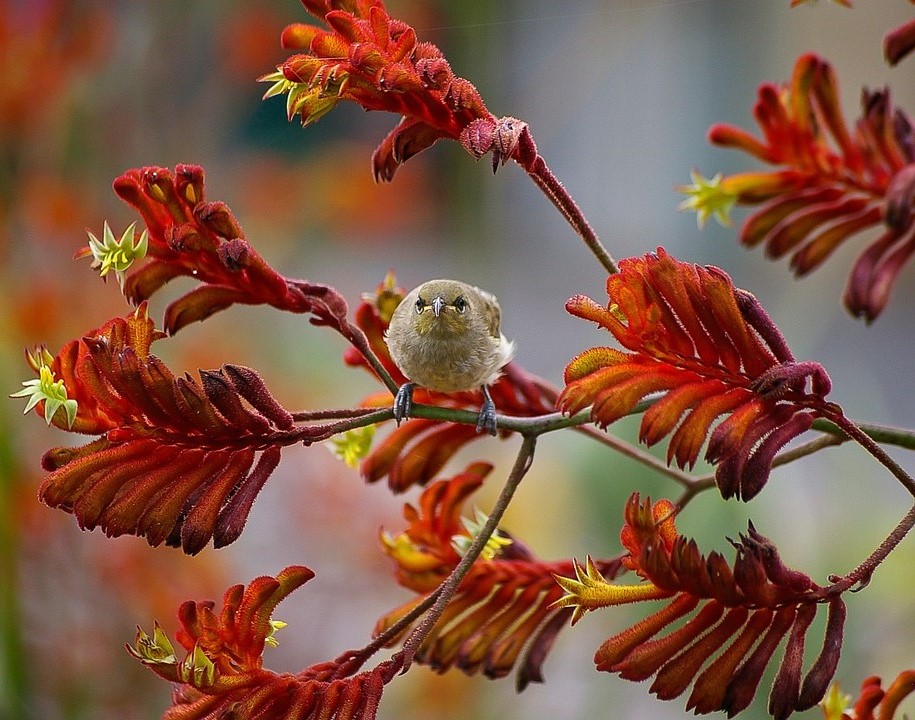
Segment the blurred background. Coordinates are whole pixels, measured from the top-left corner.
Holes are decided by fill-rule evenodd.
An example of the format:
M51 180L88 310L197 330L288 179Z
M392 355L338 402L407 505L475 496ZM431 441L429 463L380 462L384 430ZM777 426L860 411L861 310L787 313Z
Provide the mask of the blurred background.
M476 163L452 142L412 159L389 186L373 185L369 154L397 119L344 105L307 130L286 122L282 99L260 102L265 87L253 81L285 57L277 42L284 24L307 19L295 0L162 0L152 3L100 0L0 0L0 376L8 394L30 377L21 349L43 341L52 349L128 309L114 283L103 284L73 253L108 219L117 234L136 217L110 190L112 180L128 167L198 163L207 170L208 198L227 201L259 252L282 273L336 286L354 305L392 269L406 288L436 275L463 278L494 291L503 303L505 332L518 343L518 363L560 385L565 362L586 347L608 342L592 325L569 317L562 306L573 293L604 299L604 274L551 205L513 164L492 177L488 160ZM736 245L734 228L697 228L694 214L678 212L675 186L689 182L689 170L735 172L753 165L744 155L710 148L703 135L710 124L723 120L757 131L750 114L759 82L788 80L798 54L814 50L835 64L847 118L858 117L860 88L890 85L899 106L915 111L911 57L893 71L882 62L881 36L912 17L912 6L899 0L872 0L849 10L824 0L790 11L788 0L502 0L389 0L388 8L442 48L456 73L475 82L492 112L527 120L540 149L617 259L663 247L682 260L719 265L762 300L799 358L824 362L834 381L833 399L859 420L912 426L913 271L904 271L888 309L871 328L850 318L839 304L848 269L867 238L856 238L810 278L796 283L786 267ZM72 517L38 504L39 457L50 446L80 441L21 414L22 400L0 404L0 719L156 719L169 704L169 688L123 652L138 623L149 629L155 617L173 632L177 605L185 599L220 598L227 586L301 562L318 576L279 608L288 625L266 664L292 672L365 643L376 617L405 600L377 546L378 529L400 530L403 499L370 485L320 447L291 450L255 505L243 538L228 548L187 559L175 550L79 531ZM706 492L691 505L679 525L705 549L729 553L725 538L745 530L748 518L777 543L786 562L825 583L827 573L846 573L873 549L904 513L911 498L865 453L843 446L775 471L766 491L747 507ZM545 667L547 683L517 695L512 684L415 669L388 687L378 717L450 720L501 718L683 718L683 699L660 703L639 686L593 671L592 653L604 639L648 612L639 607L593 614L561 636ZM624 501L632 491L675 498L677 487L579 436L547 436L504 524L545 558L615 555ZM154 347L176 374L230 362L258 368L277 397L290 409L351 406L375 386L363 372L343 368L338 336L267 308L235 308ZM890 678L913 664L915 549L906 541L849 606L849 630L837 679L849 693L869 674ZM488 509L518 444L486 439L451 467L484 457L498 465L478 504ZM748 718L765 717L766 678ZM169 298L189 288L182 284L151 303L157 319ZM633 440L636 424L620 423L613 432ZM894 453L913 472L915 458Z

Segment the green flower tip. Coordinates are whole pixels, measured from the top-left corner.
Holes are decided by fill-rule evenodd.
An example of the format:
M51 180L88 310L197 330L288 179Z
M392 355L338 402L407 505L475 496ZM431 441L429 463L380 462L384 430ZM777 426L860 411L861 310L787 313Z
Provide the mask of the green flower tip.
M852 703L852 696L842 693L838 684L833 682L820 704L824 715L824 720L842 720L846 711Z
M714 217L719 224L726 227L731 225L730 213L737 200L737 194L730 191L723 185L724 177L720 172L710 179L705 178L694 169L691 173L692 184L680 186L676 190L688 197L679 204L678 209L696 211L699 229L703 228L709 217Z
M275 635L276 631L280 630L287 627L287 623L279 620L269 620L270 630L268 634L265 638L265 645L271 647L278 647L279 642Z
M138 626L134 647L127 644L127 649L130 654L145 664L170 665L177 665L177 660L173 646L165 633L156 621L154 628L154 632L152 637Z
M109 224L105 221L101 240L93 233L87 230L89 241L88 246L77 253L77 257L91 256L93 258L91 267L98 270L101 277L104 278L113 269L119 282L123 286L124 274L134 262L146 256L148 248L148 231L144 229L138 238L135 232L136 222L130 224L125 230L119 239L115 238Z
M460 556L464 556L477 536L481 533L488 519L487 515L477 508L474 508L474 519L462 518L462 522L469 535L456 535L452 537L452 546ZM504 547L512 544L512 539L501 535L498 529L495 529L480 554L484 560L492 560L499 555Z
M369 425L352 429L331 438L328 448L350 468L356 469L360 462L370 451L375 432L375 425Z
M296 115L301 115L303 125L307 125L316 121L329 112L337 103L348 82L348 74L341 72L339 76L333 74L326 77L323 83L310 84L305 82L297 82L287 79L281 70L257 78L261 82L271 82L270 86L263 96L263 100L286 94L286 104L287 118L290 122Z
M44 417L49 426L59 410L64 409L68 429L72 427L77 415L78 405L76 399L68 399L67 391L62 380L56 380L53 372L46 361L47 351L37 350L34 355L30 354L29 358L38 364L39 377L22 383L23 389L9 396L14 398L23 397L28 398L23 414L27 413L31 410L40 402L44 401Z

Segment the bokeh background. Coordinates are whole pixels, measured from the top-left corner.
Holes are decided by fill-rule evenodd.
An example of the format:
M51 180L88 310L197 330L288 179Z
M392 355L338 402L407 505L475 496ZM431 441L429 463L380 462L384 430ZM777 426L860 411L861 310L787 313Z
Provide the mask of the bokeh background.
M262 103L256 78L284 58L277 37L284 24L306 18L295 0L159 0L153 3L101 0L0 0L0 376L8 393L29 377L21 348L44 341L54 352L66 341L128 310L114 283L103 284L73 253L107 219L118 232L136 217L110 191L111 180L130 167L198 162L207 170L209 198L227 201L258 250L282 273L335 285L354 303L392 268L407 288L435 275L465 278L498 293L519 363L558 384L567 359L606 338L562 309L570 294L603 295L604 275L554 209L514 165L492 176L487 161L476 163L452 142L412 159L389 186L372 184L369 153L397 119L342 105L307 131L286 122L281 99ZM695 166L708 175L745 169L746 157L708 147L703 133L716 120L756 129L749 114L759 82L788 79L797 55L815 50L835 64L848 117L857 117L860 88L891 85L897 104L915 110L911 58L892 71L881 58L882 33L910 19L914 8L901 0L871 0L850 11L824 0L790 11L788 0L503 0L390 0L388 8L444 50L456 73L476 83L492 112L527 120L543 154L617 258L663 246L681 259L719 265L761 298L799 357L823 361L835 382L834 398L855 419L913 425L913 272L903 273L889 308L871 328L851 319L839 306L846 273L865 238L857 238L810 278L796 283L785 266L738 247L733 227L697 229L694 215L678 212L676 188ZM0 404L0 719L156 719L169 703L169 688L126 656L122 646L156 617L171 631L182 599L219 598L226 586L302 562L318 576L282 606L278 616L290 623L266 662L275 669L292 671L364 644L376 617L404 600L376 543L380 526L398 531L403 500L363 481L321 447L291 451L257 502L245 533L235 545L189 559L174 550L79 531L71 517L38 504L39 456L50 446L75 441L31 415L23 419L19 400ZM904 512L911 498L875 463L855 448L843 446L775 472L767 490L747 507L707 493L690 506L679 526L708 552L744 529L748 518L777 542L787 563L823 582L829 572L846 572L874 548ZM659 703L642 687L593 671L591 655L603 639L646 613L637 608L593 614L562 635L546 665L547 683L517 695L512 684L415 669L386 690L379 718L680 718L684 702ZM571 434L545 437L505 525L547 558L615 554L624 500L635 488L655 497L676 495L672 483ZM258 368L289 409L350 406L375 387L367 376L341 366L342 344L334 334L265 308L235 308L155 346L176 373L234 362ZM913 665L915 552L906 541L877 574L867 591L850 598L849 631L837 678L850 693L870 673L888 678ZM462 460L487 458L498 466L479 504L491 503L517 443L483 440ZM746 717L765 718L765 691ZM621 422L613 431L632 440L635 425ZM156 297L151 309L159 317L168 297ZM913 471L913 458L895 453Z

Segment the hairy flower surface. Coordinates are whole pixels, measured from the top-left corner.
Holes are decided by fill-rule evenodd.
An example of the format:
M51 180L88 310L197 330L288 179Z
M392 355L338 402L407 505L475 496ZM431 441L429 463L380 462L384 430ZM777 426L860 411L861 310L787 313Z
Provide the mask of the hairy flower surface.
M570 362L565 371L566 386L559 399L558 407L571 415L589 406L592 419L603 427L634 411L639 401L652 394L663 393L643 414L639 440L651 446L670 434L666 460L682 467L693 466L708 436L707 461L717 464L716 481L723 496L750 500L766 484L775 452L809 428L815 417L829 410L824 398L832 386L824 369L816 363L797 363L780 332L751 294L737 289L721 269L682 263L658 248L657 253L621 261L619 273L607 277L608 304L604 307L584 296L571 297L566 306L570 313L607 329L628 352L605 346L588 349ZM722 415L728 416L712 430L713 423Z
M466 445L481 438L472 425L415 418L403 423L388 434L362 461L361 472L368 482L374 482L385 478L393 491L401 492L417 484L424 485L442 469L447 461ZM543 380L525 371L514 361L503 368L503 374L489 389L498 412L508 415L533 416L553 412L558 393ZM393 274L389 273L372 294L366 294L354 314L355 323L364 333L373 352L399 385L407 381L391 359L384 337L391 315L406 293L397 283ZM414 393L414 402L445 407L478 410L482 401L482 393L478 391L445 394L417 387ZM368 407L386 407L392 404L390 393L384 392L368 396L362 403ZM347 350L344 359L348 365L367 367L364 355L352 348Z
M768 83L760 86L754 114L762 132L761 140L733 125L719 124L709 129L709 139L716 145L738 149L780 169L736 174L719 179L714 196L698 181L681 189L691 197L680 206L702 212L707 206L693 198L718 199L729 195L732 202L762 206L744 221L738 237L747 246L764 245L769 258L791 257L791 266L796 275L803 276L820 266L843 243L871 228L882 227L881 235L866 246L855 262L845 292L845 305L852 314L871 322L886 305L899 272L915 251L915 220L911 211L915 186L915 138L909 116L893 106L888 90L862 93L863 116L850 128L842 113L837 79L830 64L812 53L799 57L790 84L784 87Z
M721 554L701 555L695 542L676 533L673 504L663 500L654 504L634 494L626 505L621 541L629 553L622 563L644 579L639 585L618 585L603 577L592 561L585 570L576 564L576 577L557 578L566 593L555 606L575 608L576 618L586 611L628 603L671 598L665 607L603 643L595 655L596 668L636 682L655 677L649 690L665 701L677 697L693 684L686 708L702 714L723 710L731 717L746 708L754 697L763 674L785 635L788 639L769 697L769 713L778 720L816 705L824 695L835 672L841 648L845 616L845 603L836 595L829 602L823 648L802 679L802 665L806 634L823 600L818 587L808 576L784 566L774 545L752 527L733 544L738 556L731 567ZM668 625L677 628L658 636Z
M177 642L186 652L184 659L179 659L172 644L157 623L152 637L139 629L134 647L128 646L129 653L159 676L177 685L172 706L163 716L164 720L215 720L232 717L271 720L373 719L385 684L391 680L400 667L394 661L383 662L370 671L355 674L359 666L346 654L333 661L312 666L296 674L279 674L262 667L264 646L275 644L273 633L281 623L270 618L279 602L315 575L304 566L290 566L274 577L258 577L247 586L237 585L226 590L221 610L217 613L211 601L184 603L179 610L180 627L176 635Z
M441 619L419 648L414 659L441 673L455 667L468 674L479 672L493 678L505 676L519 663L516 686L521 690L531 682L542 682L542 665L557 635L566 623L570 611L553 606L562 594L553 575L571 572L571 561L547 562L537 560L522 543L503 532L502 536L511 540L489 558L479 558L463 579ZM426 598L456 566L461 557L455 546L455 539L469 538L470 532L461 517L465 502L480 486L492 467L484 463L474 463L452 478L433 482L422 492L418 509L408 503L403 510L409 526L399 535L381 534L384 551L396 562L398 582L420 594L418 598L388 613L377 622L376 635L384 632ZM619 560L606 560L598 563L605 574L612 577L621 570Z
M151 343L163 335L153 327L143 302L134 314L112 320L79 340L69 342L47 367L64 381L78 407L71 430L101 436L84 446L55 448L46 452L41 465L50 472L38 491L43 503L72 512L83 529L101 528L109 535L132 534L145 537L150 544L180 545L189 554L197 553L212 539L217 547L233 542L241 532L254 499L279 462L281 446L296 442L291 415L277 403L254 370L228 364L218 371L201 371L199 381L189 377L175 377L150 350Z

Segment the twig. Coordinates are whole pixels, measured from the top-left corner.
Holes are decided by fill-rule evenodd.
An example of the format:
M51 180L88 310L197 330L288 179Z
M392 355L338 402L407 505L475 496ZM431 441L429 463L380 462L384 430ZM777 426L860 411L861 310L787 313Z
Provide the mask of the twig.
M915 497L915 480L872 439L870 435L852 421L845 417L840 409L829 417L838 427L842 431L866 450L879 462L887 468L911 494Z
M876 569L905 537L915 524L915 506L913 506L872 554L865 559L861 564L849 573L843 576L830 576L830 580L833 584L823 590L822 595L826 597L832 597L858 585L857 590L865 587L870 581L872 574Z
M634 445L618 438L593 426L587 425L582 425L574 428L584 434L613 449L619 453L654 470L660 474L665 475L684 487L688 488L695 483L695 479L688 474L674 467L669 466L663 461Z
M537 150L529 129L525 127L519 139L519 151L515 158L524 168L529 176L550 200L585 243L588 248L608 273L613 274L619 272L615 261L607 250L571 195L553 173Z

